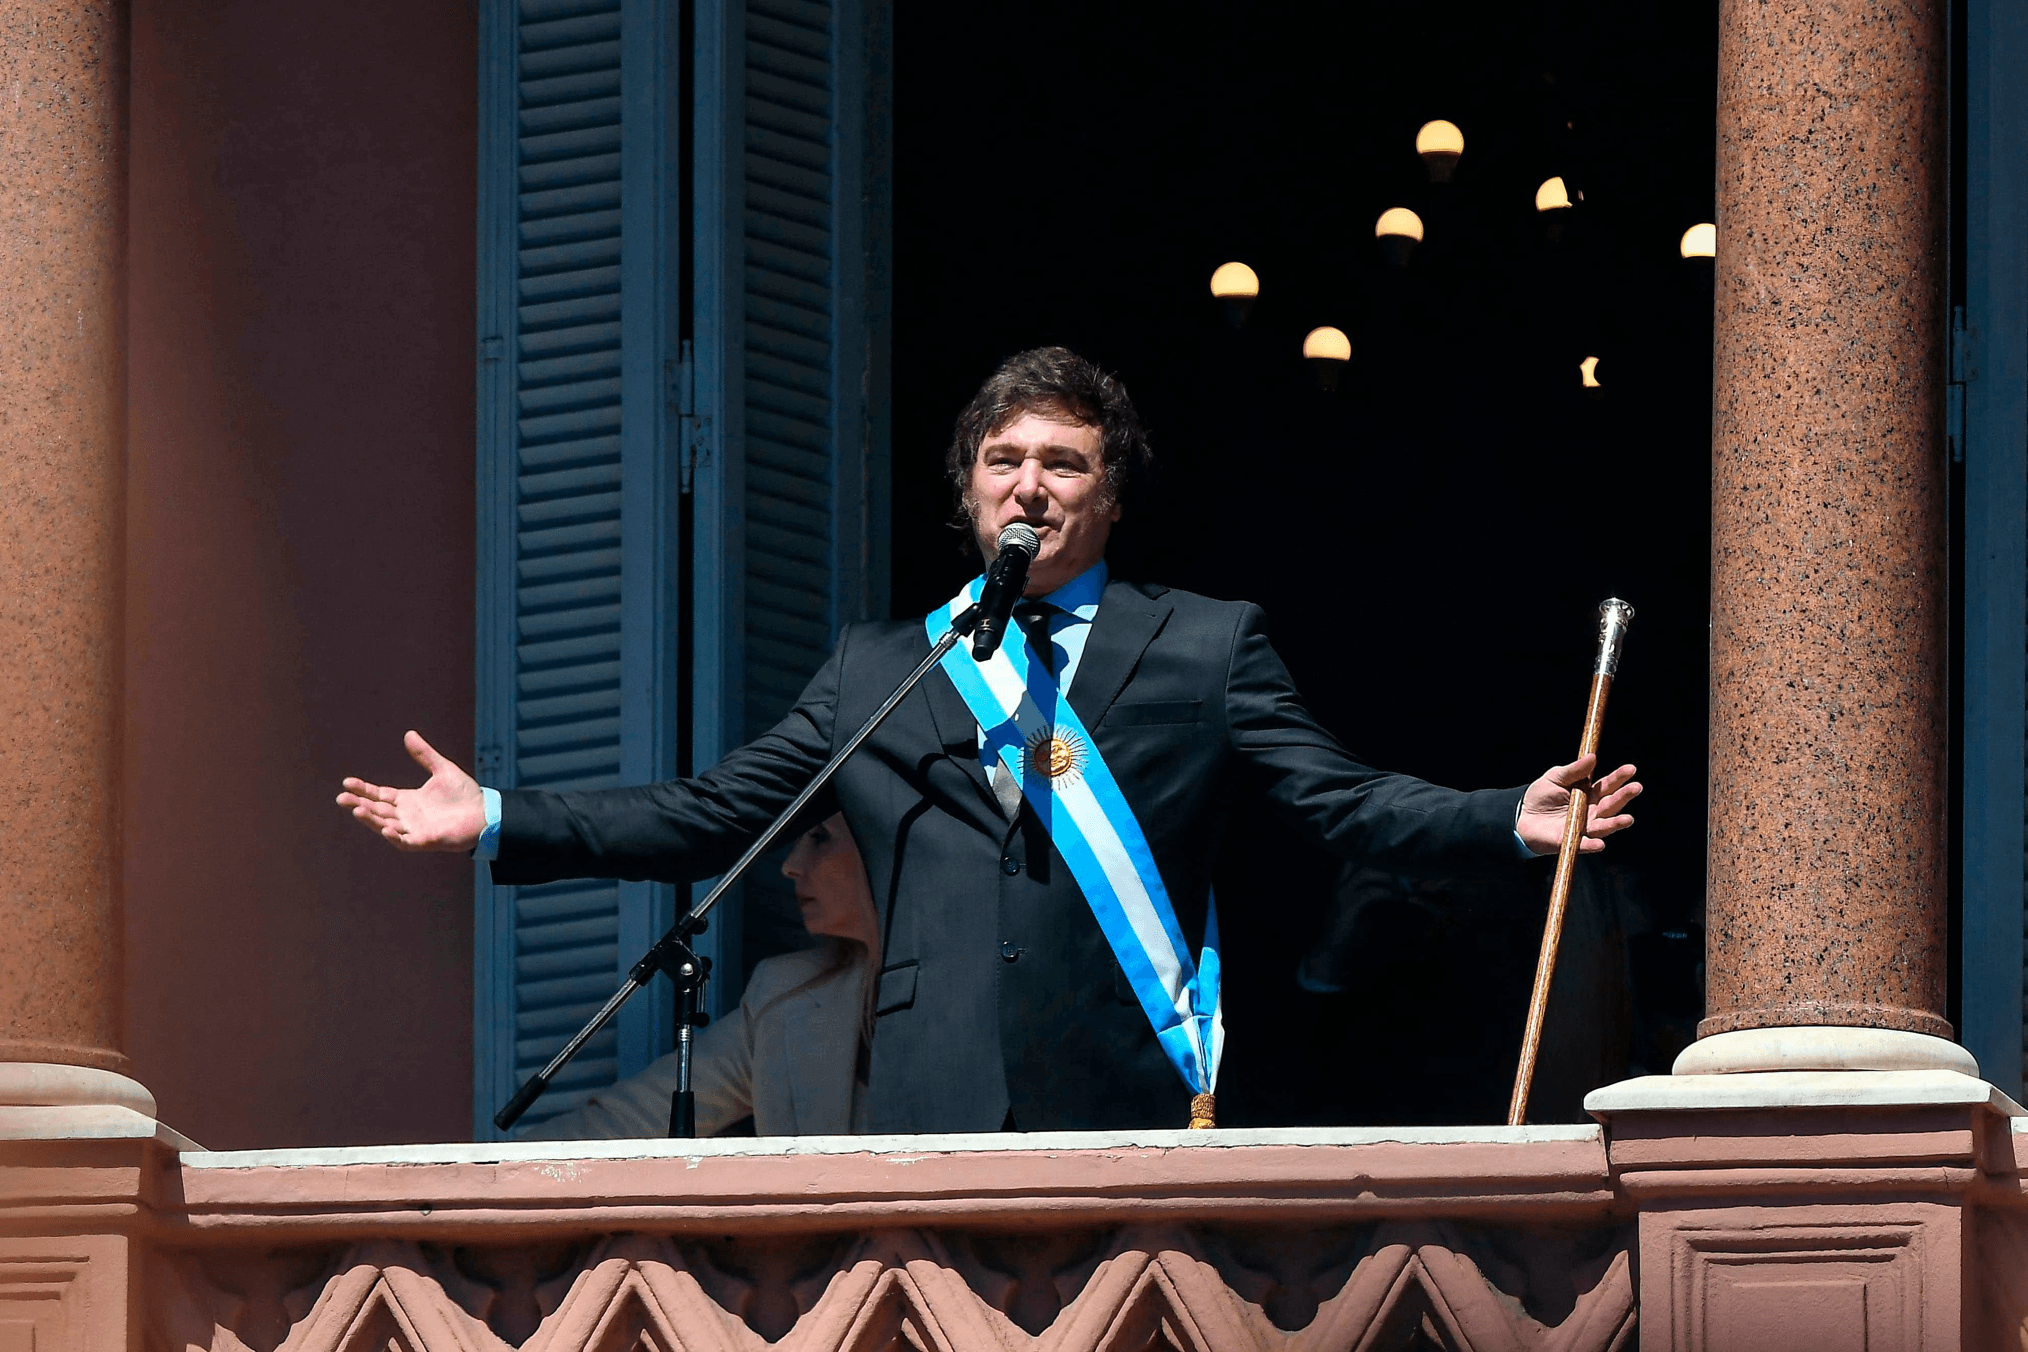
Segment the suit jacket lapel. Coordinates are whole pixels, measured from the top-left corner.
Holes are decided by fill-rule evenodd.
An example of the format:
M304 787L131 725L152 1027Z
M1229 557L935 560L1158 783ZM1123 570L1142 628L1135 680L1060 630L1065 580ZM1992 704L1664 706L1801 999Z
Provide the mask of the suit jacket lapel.
M924 693L938 741L944 751L967 775L973 783L982 812L980 824L991 832L997 830L1005 820L988 782L978 752L979 725L947 674L940 667L927 675L918 689ZM925 637L925 656L929 646Z
M1071 686L1069 702L1086 728L1094 730L1125 686L1145 649L1162 627L1174 606L1162 597L1149 597L1133 586L1115 581L1107 586Z
M1094 728L1121 693L1146 647L1160 630L1174 606L1160 597L1151 598L1129 584L1114 582L1107 587L1080 660L1070 694L1071 705L1087 728ZM1006 819L991 789L978 754L979 724L947 675L940 668L926 676L921 686L939 744L974 784L981 826L990 831L1004 828Z

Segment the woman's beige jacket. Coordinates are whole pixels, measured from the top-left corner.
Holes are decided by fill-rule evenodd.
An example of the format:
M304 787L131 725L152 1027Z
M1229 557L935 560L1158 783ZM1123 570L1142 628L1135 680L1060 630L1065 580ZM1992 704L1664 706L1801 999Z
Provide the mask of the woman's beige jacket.
M866 969L857 961L825 974L822 969L833 960L826 949L809 949L765 959L756 966L738 1010L698 1032L692 1071L698 1136L710 1136L752 1114L757 1135L832 1135L860 1131L863 1108L855 1073ZM548 1140L666 1137L677 1074L676 1056L672 1051L629 1079L600 1091L577 1108L516 1134L519 1139Z

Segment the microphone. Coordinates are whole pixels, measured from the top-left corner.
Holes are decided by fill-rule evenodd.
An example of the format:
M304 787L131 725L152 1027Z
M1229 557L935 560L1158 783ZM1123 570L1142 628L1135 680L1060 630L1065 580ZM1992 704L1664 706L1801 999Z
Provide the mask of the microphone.
M1004 528L997 540L998 552L988 573L979 604L982 617L973 634L972 653L976 662L986 660L997 650L1003 638L1014 608L1024 589L1029 568L1040 547L1039 534L1029 525L1017 523Z

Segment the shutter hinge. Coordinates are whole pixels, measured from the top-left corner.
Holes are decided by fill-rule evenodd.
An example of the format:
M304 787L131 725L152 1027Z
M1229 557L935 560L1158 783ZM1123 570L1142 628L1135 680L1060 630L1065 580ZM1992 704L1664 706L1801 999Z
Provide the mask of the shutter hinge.
M692 340L683 340L680 349L680 358L665 362L665 376L669 384L668 399L680 416L690 416L694 410L694 345Z
M683 340L680 360L664 363L669 386L668 397L678 414L678 440L679 492L687 495L693 491L696 469L700 463L708 463L711 422L710 416L697 412L695 393L695 369L693 340Z
M490 363L499 361L503 353L504 343L502 338L498 336L488 336L480 340L480 357L483 362Z
M1966 327L1964 306L1954 306L1949 341L1949 380L1946 387L1946 434L1952 463L1964 463L1965 457L1965 385L1978 377L1972 351L1972 334Z
M680 491L685 494L693 492L696 469L701 465L710 463L711 418L707 415L695 414L683 420L683 443L681 464Z
M483 785L489 787L499 787L500 776L504 763L504 754L502 748L496 745L478 747L475 752L474 777Z

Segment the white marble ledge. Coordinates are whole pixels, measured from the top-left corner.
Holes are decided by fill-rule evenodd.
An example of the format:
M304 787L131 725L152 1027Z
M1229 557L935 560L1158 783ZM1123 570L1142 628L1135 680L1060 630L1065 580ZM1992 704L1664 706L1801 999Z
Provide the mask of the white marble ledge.
M864 1154L921 1158L935 1155L995 1151L1023 1151L1047 1154L1080 1151L1190 1148L1213 1149L1259 1146L1313 1146L1583 1143L1603 1141L1598 1126L1376 1128L1300 1128L842 1136L460 1143L183 1153L180 1163L188 1169L300 1168L382 1164L482 1164L553 1160L699 1159L721 1157L839 1155Z
M2014 1120L2016 1131L2028 1111L1994 1086L1975 1077L1948 1070L1890 1071L1839 1070L1835 1071L1792 1071L1644 1076L1593 1090L1584 1101L1585 1109L1604 1123L1622 1113L1740 1109L1921 1106L1986 1106Z
M111 1104L72 1104L68 1105L0 1105L0 1141L123 1140L154 1140L179 1153L203 1150L196 1142L149 1116L128 1107Z
M1979 1078L1978 1062L1963 1046L1939 1037L1901 1030L1832 1026L1791 1026L1734 1030L1702 1038L1682 1050L1671 1067L1674 1075L1820 1071L1904 1071L1945 1070Z

